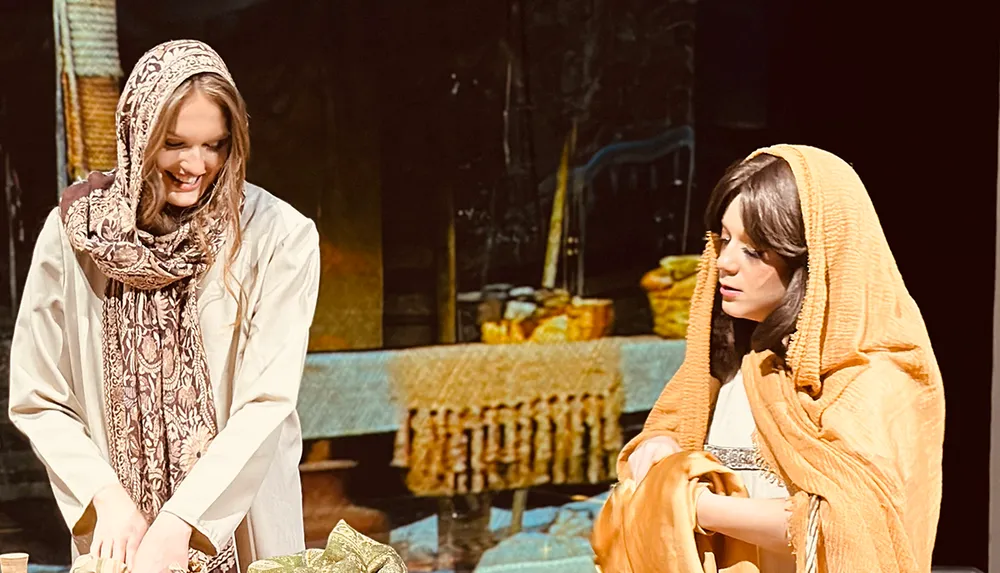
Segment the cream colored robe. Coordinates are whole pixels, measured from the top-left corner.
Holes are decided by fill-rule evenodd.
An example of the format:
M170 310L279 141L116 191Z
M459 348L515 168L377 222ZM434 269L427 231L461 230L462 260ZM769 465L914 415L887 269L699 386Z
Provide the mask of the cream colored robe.
M302 447L296 404L318 290L320 270L318 236L314 223L283 201L249 183L242 217L243 246L232 268L233 277L244 286L249 301L241 329L235 327L236 301L227 291L222 275L228 246L199 285L199 310L220 433L163 509L193 525L192 547L214 554L235 531L242 571L253 559L294 553L304 549L302 500L298 469ZM50 214L37 241L16 325L11 350L10 419L29 439L48 471L55 498L75 540L74 555L88 550L95 520L91 500L97 491L118 479L109 462L102 383L102 303L106 280L87 254L76 254L69 246L57 209Z

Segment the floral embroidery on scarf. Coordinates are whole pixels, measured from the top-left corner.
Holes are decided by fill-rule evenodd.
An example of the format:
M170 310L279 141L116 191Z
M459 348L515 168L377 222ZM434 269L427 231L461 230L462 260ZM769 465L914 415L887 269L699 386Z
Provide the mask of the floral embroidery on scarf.
M223 61L210 47L194 40L167 42L147 52L133 70L120 99L117 114L117 168L105 177L110 184L79 183L64 196L63 210L68 238L74 249L88 254L109 279L103 306L103 354L105 413L113 466L121 482L148 521L152 521L210 445L218 430L212 389L200 326L196 291L197 283L214 261L226 239L225 197L214 197L205 212L167 235L156 237L136 228L136 211L143 185L142 160L149 137L166 99L186 78L209 71L233 82ZM206 573L236 572L235 542L231 539L214 558L192 550L192 565ZM194 237L193 225L205 230L208 250Z

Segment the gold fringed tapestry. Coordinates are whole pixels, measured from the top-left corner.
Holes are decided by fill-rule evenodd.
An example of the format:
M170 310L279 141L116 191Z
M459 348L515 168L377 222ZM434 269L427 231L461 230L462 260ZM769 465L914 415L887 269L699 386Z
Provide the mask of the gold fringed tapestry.
M612 337L592 341L542 344L489 345L485 344L447 345L400 351L390 360L390 379L394 380L393 396L403 413L395 444L394 466L408 468L407 485L417 495L440 496L524 488L545 483L600 483L615 478L615 460L622 443L619 419L623 403L618 341Z
M123 74L119 58L115 0L54 0L57 46L57 60L60 80L59 90L61 102L63 134L66 157L65 173L72 179L82 179L92 170L108 171L116 164L115 114L119 95L119 80Z

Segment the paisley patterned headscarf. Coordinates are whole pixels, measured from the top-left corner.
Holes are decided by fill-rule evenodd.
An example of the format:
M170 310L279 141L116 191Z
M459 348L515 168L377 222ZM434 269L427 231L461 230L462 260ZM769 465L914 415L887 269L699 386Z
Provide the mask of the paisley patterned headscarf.
M218 426L200 326L196 295L198 281L210 267L225 242L230 221L228 193L242 192L242 180L237 191L217 186L206 192L212 194L207 203L169 234L155 236L137 227L137 211L144 189L144 160L147 144L167 100L184 81L201 73L212 73L234 83L224 63L215 51L201 42L186 40L163 43L146 53L135 66L125 86L117 108L117 168L109 175L95 173L67 190L61 202L67 236L74 249L88 254L108 279L103 312L103 357L105 416L112 464L121 482L148 521L152 521L216 436ZM210 558L193 550L191 558L207 572L236 571L235 544L231 541L219 554Z

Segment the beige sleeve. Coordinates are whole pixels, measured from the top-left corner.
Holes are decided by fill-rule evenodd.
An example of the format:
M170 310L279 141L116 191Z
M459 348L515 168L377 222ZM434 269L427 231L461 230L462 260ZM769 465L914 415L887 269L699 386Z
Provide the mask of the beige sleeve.
M96 518L91 502L97 491L118 481L116 474L89 435L85 411L72 389L68 349L64 333L64 238L57 212L53 211L46 221L36 244L15 326L11 348L9 414L11 421L29 440L35 452L47 468L56 501L68 526L75 535L83 535L92 531Z
M260 298L252 312L250 331L242 365L234 386L232 416L208 449L163 508L193 526L192 547L213 555L222 548L245 516L275 456L283 422L295 411L308 343L309 332L318 296L320 266L318 234L312 221L306 221L290 233L277 247L265 271Z

